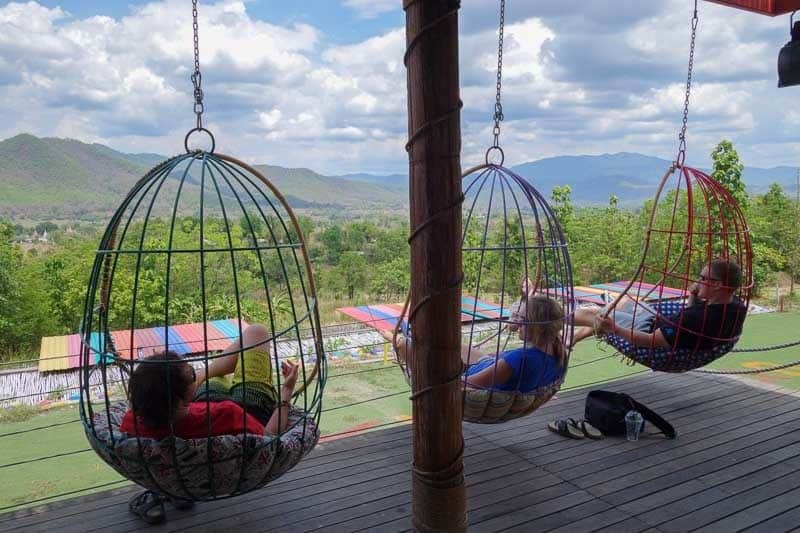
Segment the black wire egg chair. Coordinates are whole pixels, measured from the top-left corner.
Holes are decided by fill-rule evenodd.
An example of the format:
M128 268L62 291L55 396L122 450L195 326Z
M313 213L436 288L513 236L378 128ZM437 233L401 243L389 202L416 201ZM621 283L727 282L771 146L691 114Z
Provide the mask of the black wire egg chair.
M263 486L295 466L318 442L322 395L327 375L313 276L301 228L289 204L271 182L255 168L226 155L215 153L214 138L202 125L202 94L197 56L194 79L197 125L185 138L186 153L160 163L136 183L111 218L97 250L86 296L81 336L80 415L88 441L101 458L123 476L153 491L182 500L211 500L241 494ZM131 373L140 365L157 365L167 376L172 361L146 357L164 351L176 352L197 371L208 370L210 362L229 353L220 353L221 347L237 341L254 321L262 323L268 333L257 345L240 345L238 364L243 365L245 352L256 347L268 353L271 382L278 391L281 386L281 363L288 359L297 360L300 367L291 405L275 403L274 410L288 409L288 424L276 434L210 435L200 438L182 438L174 433L172 420L168 437L158 439L129 435L119 429L129 404L126 400ZM210 150L190 150L189 139L193 133L205 133L211 138ZM249 388L243 371L243 409L248 413L248 398L259 391ZM190 343L180 333L188 329L195 331ZM206 395L205 404L210 405L213 397Z
M484 163L465 172L462 177L462 266L464 273L462 288L462 321L467 324L462 329L462 360L466 370L461 376L463 387L463 420L476 423L499 423L530 414L555 395L565 379L572 344L574 304L572 268L565 236L555 213L546 200L525 178L503 166L505 155L499 143L500 123L504 119L501 101L501 86L505 7L505 0L501 0L496 95L492 146L486 151ZM524 389L519 379L513 384L499 382L495 377L489 386L473 386L468 377L470 366L487 364L490 358L495 367L509 349L532 346L516 336L520 329L531 325L541 328L554 328L559 331L553 349L562 355L560 370L555 377L531 390ZM395 331L393 343L398 362L416 397L423 393L413 386L411 369L401 352L407 353L413 335L414 313L407 299ZM534 322L518 310L525 304L545 305L535 298L547 299L553 312ZM398 338L405 317L409 325L402 338ZM399 343L408 342L405 351Z

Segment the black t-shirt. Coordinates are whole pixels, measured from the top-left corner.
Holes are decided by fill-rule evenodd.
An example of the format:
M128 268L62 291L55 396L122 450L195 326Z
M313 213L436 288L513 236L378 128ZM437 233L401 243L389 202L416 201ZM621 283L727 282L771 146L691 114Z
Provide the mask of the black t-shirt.
M738 337L741 333L746 314L746 307L737 299L727 304L710 304L700 303L685 307L681 313L675 318L653 328L661 329L662 333L669 344L678 348L701 349L708 349Z

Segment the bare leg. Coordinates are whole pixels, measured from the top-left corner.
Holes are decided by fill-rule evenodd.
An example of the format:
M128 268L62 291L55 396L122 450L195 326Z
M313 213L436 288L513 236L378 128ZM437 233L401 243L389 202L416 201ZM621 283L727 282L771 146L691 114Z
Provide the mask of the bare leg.
M575 310L574 319L574 326L587 326L593 329L595 322L596 318L600 311L598 308L579 308Z
M589 326L579 326L574 328L573 339L573 346L577 343L587 338L592 336L594 333L594 328Z
M268 350L266 342L268 338L268 331L266 327L261 324L254 324L247 327L243 332L241 338L232 342L223 350L222 355L209 361L207 374L204 373L202 368L198 374L196 384L199 385L208 378L225 376L234 372L242 350L253 347L257 347Z
M410 356L411 344L411 340L403 335L402 332L399 331L395 342L394 334L394 330L384 330L379 332L385 339L391 343L394 342L394 349L400 362L406 365Z
M400 362L407 365L411 355L412 345L411 338L405 337L402 333L398 333L394 348ZM461 358L464 365L474 364L486 355L474 347L470 349L469 346L462 345L461 352ZM394 339L394 334L393 330L384 330L379 333L391 343Z

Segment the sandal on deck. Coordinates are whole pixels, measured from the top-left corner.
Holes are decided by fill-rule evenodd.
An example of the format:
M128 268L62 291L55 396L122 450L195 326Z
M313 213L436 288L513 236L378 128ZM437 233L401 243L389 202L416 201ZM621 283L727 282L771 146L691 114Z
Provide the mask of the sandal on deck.
M571 424L566 420L557 420L549 423L547 428L551 431L565 437L573 439L583 439L584 437L583 433L575 426Z
M586 437L593 440L599 440L604 437L603 433L598 429L585 420L576 421L570 418L568 420L570 424L575 426Z
M163 500L159 494L151 490L147 490L139 494L129 501L129 508L130 512L136 515L149 524L158 524L164 522L166 517Z

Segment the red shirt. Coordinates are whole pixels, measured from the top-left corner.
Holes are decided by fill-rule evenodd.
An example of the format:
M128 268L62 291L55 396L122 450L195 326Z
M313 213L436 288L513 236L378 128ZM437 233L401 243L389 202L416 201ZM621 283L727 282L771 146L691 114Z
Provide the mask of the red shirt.
M219 402L193 402L189 404L187 415L174 422L174 435L183 438L202 438L229 434L236 435L244 433L259 435L263 435L265 428L259 421L250 414L246 414L242 408L234 402L228 400ZM137 426L134 425L134 416L133 411L129 409L124 416L119 430L130 435L160 439L172 435L169 427L153 428L146 426L140 419ZM210 414L210 434L208 430L207 414Z

